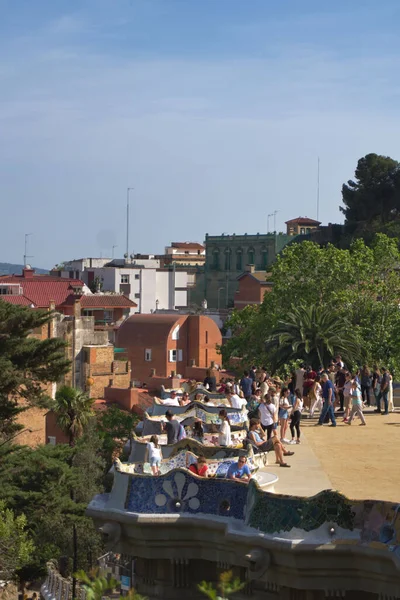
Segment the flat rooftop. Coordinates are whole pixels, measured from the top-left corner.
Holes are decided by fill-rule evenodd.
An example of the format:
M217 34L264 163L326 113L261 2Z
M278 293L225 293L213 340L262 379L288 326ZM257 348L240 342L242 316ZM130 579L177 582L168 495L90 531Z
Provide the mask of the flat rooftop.
M364 411L367 427L359 427L359 419L354 419L351 426L344 424L340 415L337 421L337 428L326 426L316 427L317 418L301 420L301 445L286 446L296 454L288 459L291 469L284 469L274 464L274 459L271 452L265 471L278 475L279 481L275 485L275 493L311 496L324 489L331 488L342 493L351 499L370 499L400 502L400 468L399 464L400 432L400 410L385 416L374 414L372 408Z

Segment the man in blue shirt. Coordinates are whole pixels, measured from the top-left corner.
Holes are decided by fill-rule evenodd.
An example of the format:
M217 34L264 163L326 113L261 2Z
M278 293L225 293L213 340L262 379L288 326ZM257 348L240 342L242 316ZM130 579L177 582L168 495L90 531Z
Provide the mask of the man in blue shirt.
M318 425L323 426L326 416L331 420L331 426L336 428L336 422L334 414L334 407L335 397L334 386L326 372L321 376L322 390L322 394L324 399L324 403L319 420Z
M227 474L227 479L239 479L243 481L249 481L251 476L250 470L247 464L247 460L245 456L239 457L238 462L232 464L229 468Z
M248 402L252 394L252 387L253 381L249 376L249 375L248 371L244 371L244 375L241 380L240 382L240 386L244 396L247 402Z

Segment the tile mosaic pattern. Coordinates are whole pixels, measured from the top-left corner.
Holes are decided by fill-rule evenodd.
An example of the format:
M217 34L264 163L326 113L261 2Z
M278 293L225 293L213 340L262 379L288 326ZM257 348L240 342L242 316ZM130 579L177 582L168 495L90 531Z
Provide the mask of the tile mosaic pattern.
M219 515L242 520L245 506L248 488L247 484L224 480L210 480L197 477L186 471L176 470L164 476L158 477L147 477L131 476L126 507L128 511L141 513L164 514L173 513L208 514ZM212 481L213 486L207 485Z
M226 398L222 399L218 399L218 406L211 406L202 402L193 401L188 404L184 406L170 406L166 405L159 401L157 402L158 398L154 398L155 401L152 407L148 411L151 416L165 416L166 410L171 410L172 413L176 415L182 415L187 411L197 407L211 413L219 413L220 408L225 408L229 414L237 409L232 408L230 405L228 407L228 401Z
M196 403L193 407L182 414L178 414L174 417L178 422L182 423L187 420L196 418L201 419L204 424L220 424L221 422L219 418L218 412L214 413L206 410L200 407ZM165 420L165 412L163 415L151 416L146 412L143 419L143 435L157 434L161 433L161 422ZM232 408L229 412L229 418L232 428L241 428L246 427L248 423L247 412L246 410L239 411Z
M327 490L309 498L273 494L263 491L254 480L247 484L223 479L202 479L185 470L176 469L163 476L153 477L134 475L125 475L130 478L126 503L126 509L133 512L161 514L174 513L192 513L224 516L243 520L245 524L266 534L276 535L298 529L308 533L316 530L325 524L329 527L336 526L359 535L358 543L390 550L400 562L400 504L389 502L365 500L351 500L332 490ZM339 538L335 543L341 543Z

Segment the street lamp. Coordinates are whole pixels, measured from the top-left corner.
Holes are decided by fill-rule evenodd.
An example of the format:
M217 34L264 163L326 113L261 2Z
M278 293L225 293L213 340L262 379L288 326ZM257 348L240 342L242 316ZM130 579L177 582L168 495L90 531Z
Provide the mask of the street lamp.
M219 312L220 309L220 292L225 289L224 287L220 287L219 289L218 287L218 299L217 308Z
M127 221L126 226L126 257L128 260L129 254L129 215L130 207L129 203L130 199L129 193L130 195L130 191L133 191L134 187L128 187L127 190L127 204L126 209L127 213L126 217Z
M270 214L268 214L267 217L267 230L269 231L267 231L269 234L270 230L269 221L270 217L274 216L274 214L272 213Z

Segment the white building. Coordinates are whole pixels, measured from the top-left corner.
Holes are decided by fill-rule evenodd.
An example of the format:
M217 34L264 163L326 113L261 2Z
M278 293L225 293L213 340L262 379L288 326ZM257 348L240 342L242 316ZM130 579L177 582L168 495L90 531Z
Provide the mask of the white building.
M114 292L124 294L137 304L137 308L132 312L149 313L159 309L173 310L187 307L188 272L180 270L176 270L172 267L160 267L160 261L151 255L142 258L137 256L127 261L119 259L112 260L108 259L88 258L69 261L56 270L61 277L72 277L83 280L90 288L95 288L105 292Z

